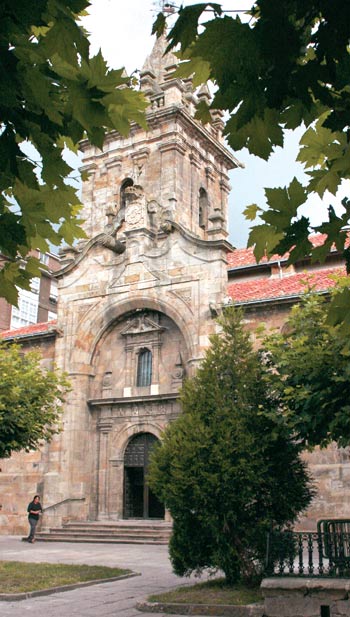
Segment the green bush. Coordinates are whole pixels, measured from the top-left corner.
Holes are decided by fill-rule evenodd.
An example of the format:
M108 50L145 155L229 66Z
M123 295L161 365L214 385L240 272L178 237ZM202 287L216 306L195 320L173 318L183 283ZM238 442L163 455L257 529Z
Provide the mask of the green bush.
M241 313L231 307L221 320L222 332L212 337L211 345L195 377L185 383L181 396L183 412L165 431L161 445L155 450L151 461L149 479L151 487L170 511L174 521L173 532L170 544L170 555L175 573L185 575L204 568L220 568L229 583L239 580L254 581L262 575L266 548L266 534L271 529L279 529L292 523L300 512L311 502L312 490L307 471L278 411L279 399L275 392L270 390L268 372L258 352L254 351L248 335L243 329Z

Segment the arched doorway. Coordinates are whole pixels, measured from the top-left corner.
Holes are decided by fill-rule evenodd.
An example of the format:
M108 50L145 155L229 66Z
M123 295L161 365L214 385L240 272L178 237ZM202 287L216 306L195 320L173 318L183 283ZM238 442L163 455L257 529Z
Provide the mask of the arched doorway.
M151 451L158 439L153 435L149 433L140 433L131 439L126 449L124 457L124 518L141 518L145 519L156 518L164 518L164 507L147 484L147 476L149 457Z

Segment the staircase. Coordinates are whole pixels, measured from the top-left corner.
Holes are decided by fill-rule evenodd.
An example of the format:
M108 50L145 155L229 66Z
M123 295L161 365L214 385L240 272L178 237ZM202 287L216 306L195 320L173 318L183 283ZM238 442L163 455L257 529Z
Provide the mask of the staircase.
M63 527L51 528L47 531L37 532L36 537L37 541L108 543L154 544L168 544L172 529L172 524L161 520L122 520L113 522L72 522L63 524Z

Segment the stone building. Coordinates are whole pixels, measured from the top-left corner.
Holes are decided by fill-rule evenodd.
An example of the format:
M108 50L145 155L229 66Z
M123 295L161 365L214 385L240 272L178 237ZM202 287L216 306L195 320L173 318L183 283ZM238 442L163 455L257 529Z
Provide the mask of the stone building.
M163 518L164 509L149 489L145 480L149 452L165 426L179 414L178 395L184 376L193 374L207 347L209 335L215 331L214 309L224 301L227 283L227 254L233 249L228 242L228 171L240 164L223 143L221 113L213 114L213 122L205 127L194 119L196 97L190 80L184 81L174 77L176 58L171 53L164 57L165 40L159 38L141 73L141 88L150 100L147 131L134 124L127 139L116 133L109 134L101 152L86 141L82 145L84 168L90 175L83 188L83 217L88 239L62 255L62 268L55 274L60 288L54 362L68 373L73 387L65 408L64 429L43 451L39 467L42 476L39 485L45 504L63 504L55 509L55 523L70 517L86 520L117 520L123 518ZM197 96L208 100L209 91L202 87ZM14 468L5 460L3 471Z
M159 38L141 73L141 87L150 101L147 132L135 124L126 138L116 133L109 133L102 152L85 141L82 145L84 168L90 175L83 187L83 217L88 240L66 250L56 277L59 289L57 321L2 334L4 339L21 341L25 348L40 345L46 362L54 362L68 373L72 386L64 411L62 432L39 452L18 454L2 462L0 475L1 529L6 533L18 533L26 528L25 508L33 494L40 492L47 510L46 525L72 520L110 522L125 519L167 519L167 514L147 485L146 476L149 452L167 424L179 414L178 393L184 377L193 375L208 347L209 337L217 328L215 317L220 307L232 301L245 306L247 326L253 330L255 323L265 321L269 327L282 325L291 303L297 301L302 291L299 272L285 267L285 261L280 259L255 265L249 250L234 251L228 241L228 172L241 164L224 145L222 135L223 123L220 113L213 113L212 124L203 126L194 119L195 103L198 98L209 99L209 91L204 87L195 95L190 81L174 77L176 59L171 53L164 57L165 42ZM316 507L317 517L331 515L332 501L343 473L342 494L344 508L349 502L347 475L350 469L344 454L333 450L328 459L320 507ZM319 269L319 290L325 292L331 283L326 281L327 265ZM338 257L329 261L330 270L340 266ZM312 266L300 264L301 271Z
M40 278L36 277L32 280L30 290L19 289L18 307L11 306L4 298L0 298L0 332L49 321L56 319L57 311L57 294L58 296L57 281L52 274L60 268L60 260L58 256L52 253L44 253L34 250L31 254L40 260L42 265ZM0 254L0 271L7 259Z

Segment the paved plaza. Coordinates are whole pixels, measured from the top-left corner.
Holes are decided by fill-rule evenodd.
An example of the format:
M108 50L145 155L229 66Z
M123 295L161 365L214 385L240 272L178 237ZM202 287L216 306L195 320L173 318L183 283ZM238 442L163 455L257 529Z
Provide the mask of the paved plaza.
M47 617L105 617L110 616L141 617L147 613L142 613L135 608L137 602L145 600L149 594L160 592L182 585L198 581L198 579L179 578L172 573L166 545L148 545L39 542L32 545L21 541L21 538L12 536L0 536L0 560L24 561L32 563L42 562L115 566L130 569L141 574L138 576L114 582L99 584L68 591L16 601L0 601L0 617L24 617L30 613ZM163 613L157 615L165 617Z

